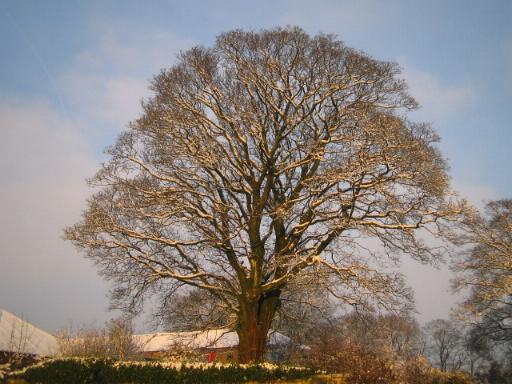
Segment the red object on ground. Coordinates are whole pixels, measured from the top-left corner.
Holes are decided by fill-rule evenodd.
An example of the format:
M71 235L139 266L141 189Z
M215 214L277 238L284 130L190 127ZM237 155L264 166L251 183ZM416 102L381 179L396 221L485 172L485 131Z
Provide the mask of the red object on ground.
M207 362L210 363L214 361L216 357L216 353L217 352L213 351L209 353L208 352L207 358Z

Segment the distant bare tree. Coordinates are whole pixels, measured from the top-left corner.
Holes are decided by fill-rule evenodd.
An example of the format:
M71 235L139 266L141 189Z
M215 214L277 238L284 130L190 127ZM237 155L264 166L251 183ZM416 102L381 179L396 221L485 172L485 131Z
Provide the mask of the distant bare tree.
M448 370L460 369L462 365L463 361L462 355L465 353L463 342L463 335L461 331L452 321L441 319L437 319L431 321L425 325L424 329L428 337L427 349L431 354L431 358L439 367L444 372Z
M322 323L329 322L335 318L335 312L339 305L333 301L329 294L329 290L320 282L302 279L298 279L288 284L281 294L281 303L273 322L272 326L276 329L290 337L294 340L295 344L306 344L312 333L311 331Z
M389 345L394 352L400 356L409 357L420 355L423 349L421 335L421 330L417 321L410 315L406 314L400 315L392 313L377 316L377 327L382 338L386 345Z
M216 296L205 290L191 289L178 295L172 295L167 298L167 302L163 303L156 315L161 325L167 330L172 332L191 331L226 327L233 326L230 322L230 313L222 310L222 304Z
M492 353L491 355L492 348L486 337L482 337L478 328L474 327L469 329L465 332L463 341L466 352L466 365L468 370L471 375L475 375L481 366L492 360Z
M159 74L152 83L153 97L144 104L144 112L108 151L111 158L90 182L103 189L90 199L82 221L66 230L64 235L96 262L102 274L115 282L114 305L135 307L148 294L159 292L166 296L188 285L214 294L226 313L236 315L240 362L260 360L264 354L269 328L281 303L281 295L288 285L301 279L323 287L345 302L395 307L411 299L400 275L387 269L392 259L378 258L362 239L375 238L389 254L407 253L422 261L431 260L437 254L415 235L422 228L434 233L445 219L453 219L460 209L451 203L445 162L436 146L437 136L427 124L411 123L404 115L416 106L395 64L375 60L328 35L311 37L299 28L274 29L255 33L236 30L219 35L213 48L196 47L182 54L177 64Z
M123 360L129 358L133 358L141 354L140 344L139 346L134 337L132 322L129 320L122 318L114 319L107 323L107 327L108 341L110 356Z
M400 315L395 313L385 313L379 314L357 311L353 311L335 320L336 321L342 338L360 346L369 351L379 351L384 354L386 352L404 358L414 357L421 353L421 331L418 323L408 312Z
M456 290L469 289L469 296L461 305L461 312L467 320L476 324L480 330L480 334L485 334L492 340L496 342L512 342L512 198L488 202L483 216L475 211L467 215L460 228L453 236L453 241L457 244L465 247L453 268L459 273L455 283Z

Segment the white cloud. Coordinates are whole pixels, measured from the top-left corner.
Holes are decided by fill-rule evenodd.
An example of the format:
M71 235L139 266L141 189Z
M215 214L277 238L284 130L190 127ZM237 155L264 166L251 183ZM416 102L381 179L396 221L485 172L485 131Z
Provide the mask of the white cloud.
M79 54L76 58L75 65L83 70L113 70L118 73L155 74L162 68L166 68L174 62L177 54L193 45L193 41L188 38L182 38L170 31L144 25L141 29L131 24L111 23L107 25L100 25L96 27L99 39L95 47Z
M161 69L170 67L175 61L176 56L180 51L189 47L193 44L190 39L180 38L171 32L153 28L144 28L141 33L136 27L117 24L106 26L99 26L100 36L96 46L92 49L82 52L75 58L72 68L60 77L59 83L67 101L71 107L87 118L97 119L115 126L117 130L123 127L130 121L138 117L141 111L140 104L141 99L150 96L149 87L151 78L158 73Z
M480 210L484 208L485 204L491 200L498 198L498 194L496 190L489 186L485 185L480 185L472 183L471 184L460 181L453 181L453 187L459 194L463 198L467 199L468 202Z
M0 266L0 306L19 314L36 314L28 319L49 330L65 325L70 319L79 324L88 323L95 319L102 321L111 315L106 312L108 285L98 275L96 269L75 250L71 244L62 240L62 228L77 222L90 192L84 181L98 169L97 159L98 143L91 145L98 136L96 126L115 132L140 114L140 99L148 95L149 79L162 68L171 66L179 50L191 45L189 40L179 39L171 33L145 28L141 34L137 29L114 25L100 27L101 33L96 46L77 55L66 72L59 76L57 84L67 107L66 118L45 101L0 99L0 164L1 169L0 190Z
M85 140L80 134L80 129L73 121L64 119L55 112L48 103L41 101L4 101L0 101L0 133L2 137L0 141L0 155L2 159L2 184L9 182L45 182L60 183L63 178L70 177L71 171L78 169L79 172L89 165L88 148ZM64 163L59 162L63 159L69 159Z
M445 260L447 264L442 264L437 268L433 266L421 264L409 258L404 257L401 266L401 271L405 274L408 284L414 289L416 301L416 305L420 321L424 323L437 318L448 318L451 312L463 298L462 293L454 293L451 286L455 275L450 269L450 259ZM478 209L482 209L487 201L497 198L495 190L485 185L469 184L458 182L454 182L454 189L471 204ZM434 238L427 240L431 244L436 241ZM449 257L449 252L444 256Z
M37 313L37 317L29 319L53 331L55 326L64 326L69 317L86 321L105 316L104 310L107 305L105 297L106 287L90 264L77 253L72 246L61 239L63 228L77 221L89 192L83 179L92 175L97 166L85 139L80 132L80 127L73 121L63 118L53 111L49 103L28 101L8 102L0 100L0 161L2 165L0 187L0 240L2 246L0 253L0 302L6 309L19 313ZM81 302L71 310L70 305L74 302Z
M439 78L435 74L415 68L402 59L399 61L403 69L402 76L407 82L410 88L410 92L420 104L421 109L414 114L430 120L435 120L440 119L461 111L472 105L476 99L476 93L472 86L468 84L460 85L449 85L443 84Z
M145 97L149 96L149 92L148 88L149 82L145 79L135 77L123 76L110 76L99 73L95 74L89 74L78 71L65 74L60 78L68 104L75 110L85 119L99 120L114 125L117 130L123 127L130 121L138 117L141 112L140 101ZM94 124L91 124L91 128L94 129Z

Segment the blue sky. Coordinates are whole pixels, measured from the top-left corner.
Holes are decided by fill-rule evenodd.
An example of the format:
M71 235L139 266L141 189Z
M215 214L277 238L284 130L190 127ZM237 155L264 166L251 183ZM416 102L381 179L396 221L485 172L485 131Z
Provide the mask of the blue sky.
M63 227L77 221L89 193L84 180L93 174L104 159L103 151L130 120L138 116L140 98L151 96L147 88L149 81L160 69L172 65L178 52L197 44L211 45L218 33L235 28L256 29L297 24L313 34L320 32L336 34L348 45L366 52L377 59L397 61L403 67L403 75L422 107L410 118L432 122L442 138L441 150L449 160L454 188L479 206L482 200L512 196L512 173L509 169L512 138L512 22L512 1L236 1L6 1L0 2L0 243L0 307L18 313L52 331L71 321L75 324L103 321L113 315L106 311L108 285L98 277L93 266L60 238ZM406 263L404 269L417 293L418 310L423 321L446 315L455 298L447 293L449 272Z

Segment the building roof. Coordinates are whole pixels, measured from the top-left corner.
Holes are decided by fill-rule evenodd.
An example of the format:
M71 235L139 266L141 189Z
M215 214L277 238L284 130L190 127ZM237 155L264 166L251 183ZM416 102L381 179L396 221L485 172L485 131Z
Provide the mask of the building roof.
M42 356L51 356L57 354L59 349L57 339L50 334L38 328L24 320L7 311L0 309L0 351L39 355Z
M152 352L163 351L178 345L187 349L215 349L234 348L238 346L238 336L236 332L229 329L211 329L213 330L186 332L159 333L134 335L136 342L140 345L143 352ZM283 334L273 331L269 335L268 345L275 345L289 342L289 338Z

